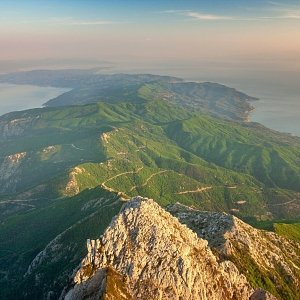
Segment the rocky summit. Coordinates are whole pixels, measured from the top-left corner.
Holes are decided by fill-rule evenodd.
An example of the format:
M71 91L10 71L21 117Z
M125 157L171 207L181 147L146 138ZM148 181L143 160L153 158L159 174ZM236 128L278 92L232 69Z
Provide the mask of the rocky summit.
M66 300L79 299L141 299L145 300L174 299L182 300L189 299L223 300L228 299L277 299L263 289L255 289L238 269L234 263L228 260L222 260L210 248L207 241L199 236L151 199L137 197L125 203L119 214L112 221L110 225L99 239L87 241L88 254L83 260L68 287L64 289L61 298Z

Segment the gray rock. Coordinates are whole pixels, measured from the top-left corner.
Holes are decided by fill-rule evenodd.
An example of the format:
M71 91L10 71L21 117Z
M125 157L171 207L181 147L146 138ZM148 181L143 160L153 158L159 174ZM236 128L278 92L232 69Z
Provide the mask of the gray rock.
M69 300L92 299L115 299L135 299L139 300L156 299L186 299L193 300L248 299L253 294L254 290L232 262L228 261L218 262L216 257L208 246L208 242L198 236L152 200L146 200L139 197L131 200L124 205L120 213L112 222L100 239L87 242L88 254L83 260L79 269L74 277L74 281L60 298ZM119 295L126 295L123 298Z

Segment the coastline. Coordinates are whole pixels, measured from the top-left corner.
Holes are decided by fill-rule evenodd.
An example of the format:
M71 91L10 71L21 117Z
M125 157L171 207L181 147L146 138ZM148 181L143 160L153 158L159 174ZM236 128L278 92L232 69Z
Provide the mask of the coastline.
M275 92L274 95L262 95L256 103L252 103L253 109L248 113L247 122L254 122L259 123L266 127L279 132L287 134L291 136L295 136L300 137L300 129L299 125L300 115L300 97L287 95L285 96L277 95Z
M60 95L70 90L65 88L47 87L43 87L36 85L4 83L0 83L0 116L15 111L37 108L42 108L47 101Z

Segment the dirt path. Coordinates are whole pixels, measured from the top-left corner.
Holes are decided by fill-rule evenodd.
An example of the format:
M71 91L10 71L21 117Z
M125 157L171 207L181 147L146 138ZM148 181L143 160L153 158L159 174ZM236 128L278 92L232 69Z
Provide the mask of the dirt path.
M102 187L107 190L111 192L119 192L121 191L117 191L112 188L107 186L106 183L118 177L128 174L134 174L139 172L144 168L142 167L141 167L135 171L130 171L121 173L114 176L106 180L100 184L101 186Z
M209 190L213 188L212 186L208 186L208 187L199 188L195 190L192 190L175 193L179 195L191 193L196 193L203 192L207 190Z
M287 204L294 203L292 202L300 201L300 199L296 199L298 198L291 200L287 202L275 204L270 204L267 206L283 206Z
M171 170L163 170L158 172L157 172L150 175L145 181L142 185L137 186L133 186L130 190L130 192L139 187L143 187L147 185L150 180L155 176L169 171Z
M101 185L104 185L108 182L116 178L126 174L134 174L139 172L144 168L142 167L141 167L135 171L130 171L121 173L114 176L104 181Z
M86 149L83 149L78 147L74 144L73 143L71 144L61 144L67 146L71 146L73 148L77 150L84 151L86 151Z
M4 201L0 201L0 205L5 204L16 204L20 206L25 206L35 208L35 205L25 203L28 202L30 202L30 200L8 200Z

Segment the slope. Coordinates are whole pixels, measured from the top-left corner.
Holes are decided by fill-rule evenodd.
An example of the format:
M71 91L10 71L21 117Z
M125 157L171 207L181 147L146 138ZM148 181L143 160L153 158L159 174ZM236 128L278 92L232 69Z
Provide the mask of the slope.
M297 299L300 280L300 276L299 267L300 263L299 256L300 250L299 243L283 238L273 233L256 229L246 224L237 218L224 213L204 212L189 208L180 204L176 204L168 206L167 210L179 219L181 223L185 224L195 232L202 238L208 240L209 246L217 252L223 260L228 259L235 263L238 268L247 278L250 283L255 287L262 287L270 292L280 299Z
M190 112L158 100L134 103L122 102L114 104L102 103L62 108L40 109L10 114L1 118L0 123L1 141L2 171L9 164L11 173L0 176L1 193L24 192L30 188L32 193L28 192L31 198L46 196L62 196L66 194L72 194L101 185L130 196L141 194L157 198L163 204L169 203L172 199L207 209L231 211L252 217L256 211L258 217L272 213L278 218L299 216L299 188L300 184L299 147L299 138L288 137L284 140L273 132L270 138L258 132L255 127L243 125ZM11 195L7 200L11 201L17 199L15 195ZM37 193L34 189L38 186L42 188Z
M97 237L110 222L112 217L118 213L122 203L116 195L98 188L93 190L86 191L76 196L63 199L53 199L42 206L29 211L16 213L1 223L0 260L0 299L57 299L60 292L85 251L85 242L86 236Z

